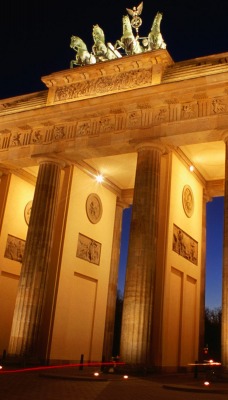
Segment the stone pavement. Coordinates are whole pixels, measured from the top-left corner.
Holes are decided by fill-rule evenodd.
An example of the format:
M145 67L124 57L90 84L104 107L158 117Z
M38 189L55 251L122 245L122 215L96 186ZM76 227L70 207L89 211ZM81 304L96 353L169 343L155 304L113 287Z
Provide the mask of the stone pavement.
M213 382L207 387L203 384L205 376L202 375L195 379L192 373L171 375L148 375L144 377L129 376L128 379L123 379L123 375L119 374L101 374L95 378L92 371L79 371L78 368L65 368L61 369L41 370L33 370L29 371L21 370L17 372L11 370L8 374L4 368L0 374L0 400L7 400L91 400L152 400L202 400L218 400L227 399L228 393L228 381L217 381Z

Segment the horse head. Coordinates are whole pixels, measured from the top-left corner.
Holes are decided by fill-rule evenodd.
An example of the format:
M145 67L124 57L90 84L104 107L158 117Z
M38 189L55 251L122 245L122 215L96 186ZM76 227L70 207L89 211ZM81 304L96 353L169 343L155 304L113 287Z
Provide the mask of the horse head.
M163 14L159 12L157 12L152 25L151 30L148 36L148 50L166 49L166 44L163 39L162 35L160 31L160 25L162 20Z
M123 28L123 36L131 35L133 34L132 32L132 28L129 16L128 15L124 15L122 18Z
M103 31L99 26L98 24L94 25L93 28L92 35L95 42L98 41L102 41L104 44L105 40L105 36Z
M162 20L163 14L159 12L158 11L154 19L151 30L154 31L160 32L160 25Z
M77 36L71 36L71 40L70 47L75 50L80 49L86 49L86 46L84 42Z

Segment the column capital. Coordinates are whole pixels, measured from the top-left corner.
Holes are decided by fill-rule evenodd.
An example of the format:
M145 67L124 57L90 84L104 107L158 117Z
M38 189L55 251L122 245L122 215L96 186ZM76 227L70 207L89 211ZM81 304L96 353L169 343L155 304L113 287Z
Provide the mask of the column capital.
M8 175L14 171L13 168L11 169L7 167L2 164L0 168L0 176L7 175Z
M60 159L54 157L43 155L45 156L39 155L33 158L37 159L36 160L38 165L45 164L54 164L61 167L61 169L65 168L67 164L66 162Z
M228 140L228 131L224 131L226 132L223 132L222 136L222 140L226 143Z
M144 150L153 149L159 151L163 154L167 152L167 147L162 143L158 141L150 140L146 141L140 142L135 142L135 147L138 153L139 152Z
M213 197L210 195L206 189L204 189L203 192L203 199L204 203L208 203L213 201Z
M117 198L116 203L116 207L123 208L121 209L129 208L130 206L127 202L118 197Z

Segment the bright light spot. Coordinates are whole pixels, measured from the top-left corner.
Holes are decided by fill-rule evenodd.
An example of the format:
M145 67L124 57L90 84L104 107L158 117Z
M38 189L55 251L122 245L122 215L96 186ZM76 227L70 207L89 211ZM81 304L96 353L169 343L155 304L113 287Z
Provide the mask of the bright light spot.
M214 361L215 360L211 359L210 358L209 363L214 363Z
M2 369L3 368L0 364L0 369Z
M193 172L194 170L194 166L192 165L191 164L189 168L190 172Z
M128 379L128 375L124 375L123 378L124 379Z
M210 384L210 382L206 381L204 383L205 386L209 386Z
M96 176L96 181L100 183L102 183L104 179L102 175L100 174Z
M95 371L94 376L99 376L99 374L100 373L96 372Z

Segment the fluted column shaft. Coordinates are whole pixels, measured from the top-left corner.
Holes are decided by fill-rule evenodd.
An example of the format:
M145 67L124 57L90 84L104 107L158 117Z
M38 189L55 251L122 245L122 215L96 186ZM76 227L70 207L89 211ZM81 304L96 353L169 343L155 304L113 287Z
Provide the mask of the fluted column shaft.
M121 341L121 357L125 362L140 365L150 364L151 338L151 327L155 280L156 258L157 242L159 197L160 165L162 150L160 146L150 144L138 147L138 155L133 204L128 256L123 311Z
M113 240L111 261L109 281L108 293L106 313L105 332L104 336L103 355L106 361L110 360L112 355L112 351L114 334L115 318L116 304L117 291L118 279L118 274L120 255L121 234L122 230L122 220L123 210L126 205L119 201L117 201L116 208L114 229L113 236Z
M9 354L21 356L24 355L36 357L39 355L39 332L42 321L42 313L44 305L46 293L46 286L51 248L52 246L53 230L57 208L58 195L60 183L60 175L62 166L58 161L48 160L41 160L40 163L37 181L34 196L31 214L28 230L24 254L14 315L9 348Z
M222 364L225 370L228 372L228 136L225 141L226 150L225 163L225 185L224 208L224 227L223 250L223 263L222 298L222 346L221 350L222 360Z

